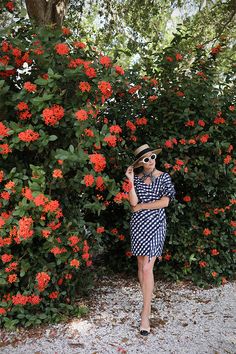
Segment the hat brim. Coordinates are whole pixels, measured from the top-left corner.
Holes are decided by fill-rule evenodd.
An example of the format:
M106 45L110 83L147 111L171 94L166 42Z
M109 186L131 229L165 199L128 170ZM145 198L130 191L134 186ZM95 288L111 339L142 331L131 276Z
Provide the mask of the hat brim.
M144 154L132 163L132 166L135 168L137 168L141 166L142 164L141 160L148 154L153 153L157 154L161 153L162 149L155 149L153 150L152 150Z

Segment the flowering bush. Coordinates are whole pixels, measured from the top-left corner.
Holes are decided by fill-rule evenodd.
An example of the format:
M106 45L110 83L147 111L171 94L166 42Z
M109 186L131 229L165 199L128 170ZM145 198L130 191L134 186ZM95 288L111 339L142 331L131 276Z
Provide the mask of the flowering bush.
M46 187L44 172L39 168L31 165L32 173L31 178L26 177L24 171L17 173L15 167L6 177L4 171L0 171L2 189L0 195L1 210L5 210L0 215L0 228L1 266L0 276L1 290L1 298L0 309L3 323L9 328L20 322L28 325L37 324L56 315L53 309L59 304L64 304L65 308L72 309L71 303L75 294L75 286L81 286L80 277L92 263L88 243L84 238L82 229L74 231L67 225L63 225L63 214L59 202L44 193ZM46 306L48 316L40 314L38 318L37 313L45 309Z
M124 178L125 170L132 160L131 150L144 143L163 147L158 168L167 170L171 174L177 190L177 199L170 207L168 237L160 266L164 275L176 279L188 278L200 285L209 283L222 284L233 276L233 206L235 202L233 194L233 130L232 123L235 116L234 98L229 75L229 85L218 87L214 72L221 47L206 54L202 48L197 48L191 59L177 52L174 46L158 57L158 74L154 75L150 68L147 76L142 77L133 70L125 72L120 66L115 65L109 57L97 52L90 41L75 40L70 31L42 28L35 30L24 24L24 30L13 30L11 35L1 38L0 58L0 153L2 160L0 172L0 240L2 269L0 275L0 320L7 328L20 323L27 325L57 319L58 311L74 311L73 303L77 295L91 288L91 270L97 254L105 254L106 264L122 270L135 269L129 243L129 222L130 211L127 200L130 184Z
M200 286L211 284L219 285L225 283L234 276L235 250L234 244L235 232L235 193L234 189L235 169L234 151L235 97L233 81L233 72L235 68L229 68L219 77L216 70L218 62L218 56L223 54L224 49L228 44L224 41L212 49L208 50L201 46L197 47L194 53L179 54L177 49L180 45L180 36L177 35L172 47L161 54L155 56L157 68L148 66L147 75L136 80L136 84L121 98L119 115L121 111L132 118L127 126L133 133L132 137L139 145L147 140L153 147L162 146L163 150L157 163L159 168L170 173L177 189L176 203L172 203L168 208L168 232L162 261L158 267L163 275L172 279L190 279ZM111 246L112 258L118 264ZM114 109L107 116L114 118ZM116 219L126 218L119 215ZM121 228L117 234L124 232ZM121 121L115 116L117 123Z

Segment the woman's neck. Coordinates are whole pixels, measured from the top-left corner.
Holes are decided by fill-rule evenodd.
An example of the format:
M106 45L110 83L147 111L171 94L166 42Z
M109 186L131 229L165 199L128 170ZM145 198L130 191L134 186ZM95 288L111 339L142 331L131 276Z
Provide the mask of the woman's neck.
M155 167L153 168L149 168L143 169L143 172L145 175L150 174L154 172L156 168Z

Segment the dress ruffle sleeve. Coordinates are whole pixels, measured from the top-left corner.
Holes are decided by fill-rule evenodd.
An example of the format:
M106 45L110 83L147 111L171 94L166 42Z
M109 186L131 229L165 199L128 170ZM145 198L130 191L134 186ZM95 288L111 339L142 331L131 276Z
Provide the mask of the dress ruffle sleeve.
M170 201L173 201L175 197L176 193L175 188L171 179L170 175L167 173L166 172L163 180L163 191L162 196L166 196L170 198Z

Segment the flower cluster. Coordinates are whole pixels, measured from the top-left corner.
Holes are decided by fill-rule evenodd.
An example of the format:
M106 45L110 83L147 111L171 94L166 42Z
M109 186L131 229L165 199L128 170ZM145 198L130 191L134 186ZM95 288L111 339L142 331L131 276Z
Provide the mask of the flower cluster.
M51 107L47 108L44 109L42 113L43 119L46 125L50 125L53 126L57 124L64 116L64 110L62 106L56 104Z

